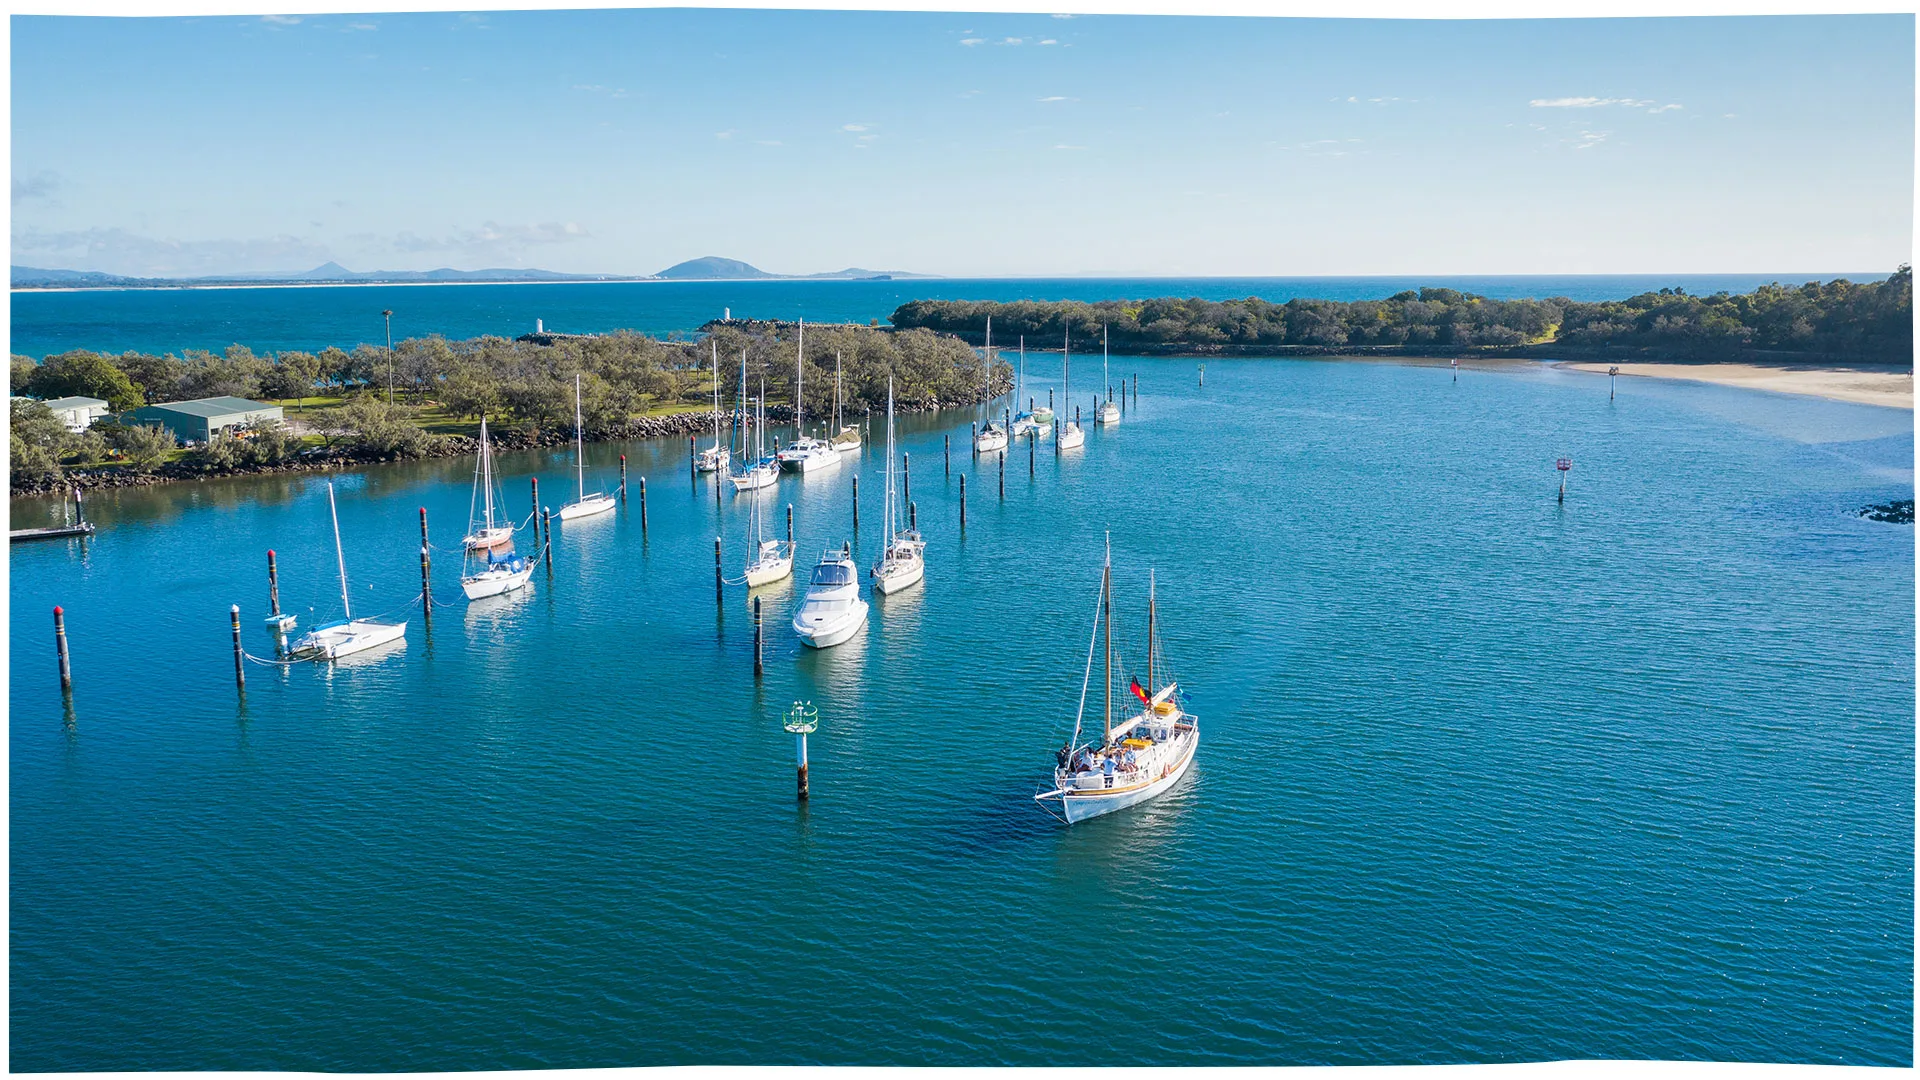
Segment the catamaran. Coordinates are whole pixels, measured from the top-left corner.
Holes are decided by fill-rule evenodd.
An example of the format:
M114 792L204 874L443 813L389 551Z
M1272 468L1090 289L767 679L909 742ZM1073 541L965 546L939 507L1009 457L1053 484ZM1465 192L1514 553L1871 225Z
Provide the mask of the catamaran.
M893 462L895 453L893 391L891 376L888 392L886 489L883 518L883 534L885 545L881 559L871 570L875 590L882 594L890 594L922 581L924 574L924 538L915 528L897 530L896 499Z
M470 532L462 539L466 550L485 551L511 542L514 529L510 522L495 522L496 509L494 497L495 481L492 471L490 442L487 430L487 418L483 415L480 426L474 491L470 506Z
M713 352L714 388L713 401L713 446L700 452L696 458L696 467L699 472L724 472L729 468L731 451L730 447L722 445L720 439L720 385L717 344L710 339Z
M804 320L799 321L796 357L795 413L795 440L777 455L781 466L788 471L803 473L822 470L839 464L840 454L827 440L806 437L803 421Z
M756 412L751 424L752 430L753 449L750 455L743 453L743 461L750 460L752 465L743 464L742 468L728 476L737 492L755 490L772 485L777 481L780 470L780 464L776 456L764 452L763 438L766 426L764 412L765 383L762 377L760 390L762 396L756 400Z
M1163 793L1179 781L1193 761L1199 739L1198 719L1181 708L1176 681L1169 678L1166 686L1154 692L1156 652L1156 612L1154 590L1150 583L1147 631L1145 686L1137 678L1129 679L1128 690L1143 706L1137 714L1117 724L1113 720L1114 665L1111 558L1109 542L1074 734L1056 753L1053 788L1035 795L1044 805L1057 802L1061 817L1069 824L1140 803ZM1105 678L1102 740L1081 744L1080 737L1095 648L1101 638L1103 620L1105 636Z
M1057 447L1062 450L1084 446L1086 436L1084 430L1078 422L1077 406L1074 419L1066 421L1059 426ZM1071 403L1070 378L1070 327L1063 335L1063 388L1062 397L1064 402Z
M1096 410L1096 423L1103 425L1118 423L1120 419L1120 410L1112 396L1112 387L1108 370L1108 328L1103 324L1103 379L1107 381L1107 398Z
M306 659L334 660L404 638L407 621L355 620L351 613L349 587L340 537L333 483L328 480L330 514L335 542L344 619L314 628L291 644L288 656Z
M837 453L845 454L857 451L861 448L862 442L860 430L857 425L842 425L842 397L841 358L840 353L836 350L835 383L835 403L834 426L838 433L829 441L832 447Z
M767 468L766 482L754 485L749 517L749 560L744 568L745 583L749 589L788 578L792 573L794 546L790 541L767 538L759 488L772 483L779 469L768 458L760 463ZM761 416L755 425L756 437L764 425ZM765 404L757 403L762 412Z
M583 424L581 405L581 376L576 373L576 468L579 496L577 501L564 505L556 515L563 521L588 517L611 511L617 504L614 497L603 492L587 493L584 486L584 457Z
M1007 449L1008 444L1007 428L996 426L991 416L989 407L989 414L985 423L974 437L974 449L976 453L984 453ZM985 384L982 389L990 391L992 379L993 357L991 342L991 316L987 316L984 351L985 359Z
M804 644L816 648L832 647L851 638L866 622L870 605L860 597L857 570L852 560L849 545L840 550L827 550L815 568L804 601L792 620L793 629Z
M1010 425L1011 439L1016 440L1030 436L1043 438L1051 434L1051 411L1044 422L1034 410L1030 399L1028 410L1017 413L1011 418ZM1018 398L1024 395L1024 334L1019 339L1020 358L1015 393L1015 407L1019 405Z

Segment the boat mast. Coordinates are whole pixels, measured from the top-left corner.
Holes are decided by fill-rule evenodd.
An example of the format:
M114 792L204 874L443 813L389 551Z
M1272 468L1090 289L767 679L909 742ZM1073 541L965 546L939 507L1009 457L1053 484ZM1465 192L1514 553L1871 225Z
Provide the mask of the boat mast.
M1150 585L1149 608L1147 627L1147 650L1146 663L1148 679L1147 690L1150 697L1156 692L1153 681L1153 646L1156 610L1155 603L1155 572L1150 568Z
M799 320L796 356L796 401L795 410L796 432L796 443L805 436L802 419L803 399L804 335L804 318Z
M887 443L886 494L883 515L883 563L894 538L894 470L893 466L894 448L893 379L889 375Z
M1110 385L1110 375L1108 371L1108 327L1103 322L1103 381L1108 382L1108 399L1111 400Z
M1018 398L1024 395L1024 363L1025 359L1024 344L1024 334L1019 336L1019 347L1020 365L1018 385L1015 394L1015 408L1019 406Z
M714 434L714 449L717 462L719 443L720 379L717 352L717 343L711 340L714 376L714 407L713 412Z
M485 528L490 531L493 527L494 506L492 496L492 480L490 464L490 448L488 440L486 418L483 414L480 430L480 451L485 512Z
M1063 392L1062 397L1063 405L1071 406L1072 400L1070 389L1070 321L1063 331Z
M330 513L336 547L336 555L342 592L343 609L347 623L352 621L347 575L344 566L344 558L338 525L337 509L332 481L328 480L328 484Z
M576 466L579 496L579 501L584 502L584 458L581 404L581 376L576 372Z
M991 315L987 315L986 324L983 373L983 390L990 391L993 356L991 344ZM987 427L992 427L991 408L988 403ZM983 404L987 403L991 399L983 399Z
M840 350L836 350L835 388L834 407L834 431L837 436L842 424L841 407L841 378L842 362Z
M1107 542L1106 560L1103 570L1103 601L1105 628L1105 701L1103 720L1105 732L1103 747L1111 742L1112 696L1112 615L1110 535Z

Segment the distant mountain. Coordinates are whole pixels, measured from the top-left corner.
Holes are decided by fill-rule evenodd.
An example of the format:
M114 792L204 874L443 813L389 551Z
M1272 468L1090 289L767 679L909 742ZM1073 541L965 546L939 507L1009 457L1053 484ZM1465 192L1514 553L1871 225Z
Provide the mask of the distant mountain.
M332 261L305 272L252 272L184 278L134 278L98 272L11 266L11 288L176 287L186 285L449 282L515 283L527 282L643 280L633 275L568 274L538 269L499 268L465 271L443 268L425 271L387 271L353 272Z
M331 261L307 271L250 272L182 278L138 278L98 272L11 266L11 288L22 289L109 288L348 283L500 283L620 281L649 280L643 275L570 274L532 268L493 268L468 271L445 268L422 271L352 271ZM665 280L747 280L752 279L879 280L921 278L932 276L899 271L875 271L858 268L799 276L768 273L742 261L711 256L681 262L653 276Z
M684 261L659 272L655 277L672 280L730 280L771 278L778 275L770 274L742 261L714 256L709 256Z
M817 280L887 280L897 278L924 278L933 276L900 271L878 271L856 268L804 275L789 275L769 273L743 261L713 256L708 256L682 262L659 272L655 277L672 280L732 280L790 278Z

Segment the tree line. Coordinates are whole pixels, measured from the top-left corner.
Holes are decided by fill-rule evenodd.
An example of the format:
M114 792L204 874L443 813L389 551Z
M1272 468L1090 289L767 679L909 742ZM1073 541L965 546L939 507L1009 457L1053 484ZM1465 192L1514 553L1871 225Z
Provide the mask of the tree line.
M1557 298L1502 301L1441 287L1402 291L1383 300L1341 301L1296 299L1281 304L1255 298L1214 302L1200 299L1033 302L913 301L898 307L889 320L895 326L958 333L979 341L991 316L996 341L1006 344L1022 335L1049 346L1070 332L1075 349L1098 347L1104 330L1115 348L1203 352L1221 347L1382 347L1451 349L1543 345L1647 349L1679 359L1725 358L1756 350L1814 354L1877 362L1912 363L1911 270L1904 264L1885 281L1856 283L1844 279L1793 286L1770 284L1743 294L1690 295L1678 287L1596 304Z
M81 395L105 400L116 414L153 403L221 396L280 401L324 395L327 407L289 414L324 443L383 456L427 456L445 448L421 421L474 421L485 414L496 429L532 432L573 427L575 378L579 379L582 415L588 432L614 429L638 414L711 408L717 355L723 409L734 408L744 363L750 397L765 394L776 415L789 416L795 383L798 330L796 324L736 321L709 323L700 341L664 341L632 332L536 341L486 337L451 341L439 336L408 339L388 350L371 345L260 355L243 345L165 355L71 351L44 358L12 357L12 393L42 399ZM889 376L902 411L983 400L990 380L982 357L959 339L927 330L896 331L836 324L806 328L805 413L816 421L831 418L838 363L843 408L855 415L885 407ZM86 432L70 433L46 407L16 401L10 418L14 482L51 483L64 467L109 461L136 471L149 471L178 454L165 432L102 421ZM282 464L308 445L275 424L188 450L186 459L211 471ZM1000 361L990 379L997 391L1006 388L1010 369Z

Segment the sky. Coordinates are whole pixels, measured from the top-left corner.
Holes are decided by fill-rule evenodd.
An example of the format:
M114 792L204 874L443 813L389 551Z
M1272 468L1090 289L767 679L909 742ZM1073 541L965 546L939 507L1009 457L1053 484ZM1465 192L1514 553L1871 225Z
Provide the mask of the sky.
M1406 275L1887 271L1912 258L1915 24L1912 15L1456 21L665 9L179 18L12 17L12 263L156 277L308 269L332 259L353 270L530 267L582 273L650 274L684 259L715 254L793 275L855 267L973 277Z

